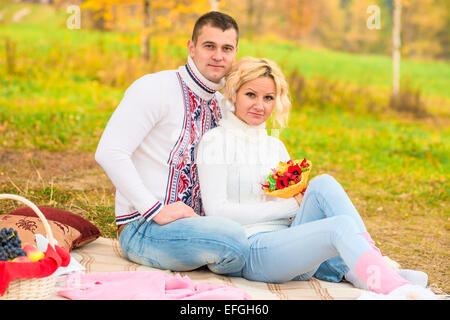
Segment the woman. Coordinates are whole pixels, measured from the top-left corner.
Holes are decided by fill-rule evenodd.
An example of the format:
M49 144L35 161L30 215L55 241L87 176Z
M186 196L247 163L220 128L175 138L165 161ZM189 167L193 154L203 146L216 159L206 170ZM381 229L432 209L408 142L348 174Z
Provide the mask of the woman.
M283 143L279 140L266 134L265 123L273 113L273 119L284 125L290 109L286 80L276 64L269 60L247 57L237 62L226 79L224 97L229 110L224 111L224 117L217 128L211 130L204 135L197 149L198 172L205 215L226 217L244 225L251 248L250 254L240 275L250 280L279 283L294 280L306 280L313 276L322 262L338 255L350 269L346 277L359 287L366 287L375 293L389 294L400 288L422 298L433 297L431 291L411 283L388 266L367 231L358 213L340 184L330 175L323 174L311 180L305 193L286 200L265 195L261 186L271 169L276 167L280 161L288 161L290 157Z

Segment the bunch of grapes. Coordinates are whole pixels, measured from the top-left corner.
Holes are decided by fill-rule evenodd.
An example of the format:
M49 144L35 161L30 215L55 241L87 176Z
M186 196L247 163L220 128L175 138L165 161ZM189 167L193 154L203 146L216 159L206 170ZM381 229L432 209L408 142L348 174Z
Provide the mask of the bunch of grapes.
M7 229L3 227L0 231L0 261L4 261L11 260L17 257L26 255L26 253L21 247L21 241L18 235L17 231L12 228Z

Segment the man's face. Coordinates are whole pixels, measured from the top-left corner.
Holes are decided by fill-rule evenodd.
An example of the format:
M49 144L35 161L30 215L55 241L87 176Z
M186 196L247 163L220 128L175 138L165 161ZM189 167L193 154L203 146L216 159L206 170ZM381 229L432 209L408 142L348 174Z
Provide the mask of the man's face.
M237 32L232 28L223 31L219 28L213 27L209 25L205 25L200 30L196 44L191 40L188 41L188 47L189 53L197 68L204 77L213 82L218 83L230 70L235 59L237 51Z

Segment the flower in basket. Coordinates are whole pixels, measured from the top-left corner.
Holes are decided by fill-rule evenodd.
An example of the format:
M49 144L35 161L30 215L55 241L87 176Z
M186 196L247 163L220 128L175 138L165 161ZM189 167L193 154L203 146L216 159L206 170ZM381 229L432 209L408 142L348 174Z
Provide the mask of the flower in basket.
M312 165L311 161L310 161L305 158L302 160L290 160L286 162L280 162L276 169L272 169L272 172L268 176L265 184L262 184L262 189L269 195L284 198L290 198L297 194L306 190L307 182Z

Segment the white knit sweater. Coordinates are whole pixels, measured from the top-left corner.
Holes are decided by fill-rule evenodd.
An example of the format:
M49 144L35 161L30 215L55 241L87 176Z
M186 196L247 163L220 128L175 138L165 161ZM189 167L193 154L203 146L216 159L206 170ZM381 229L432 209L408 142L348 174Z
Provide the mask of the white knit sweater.
M116 188L115 209L117 225L123 224L142 217L149 221L167 204L177 201L182 201L194 208L198 214L202 214L202 209L196 168L194 157L197 144L203 134L216 126L222 115L219 103L223 95L216 91L223 87L223 80L219 83L214 83L203 77L196 67L192 59L188 56L188 63L177 70L170 70L146 75L137 80L127 89L121 102L112 115L104 131L95 154L95 158L105 171Z
M264 123L259 126L250 126L235 116L233 112L227 110L217 127L206 133L202 138L198 147L197 158L200 187L205 215L227 217L243 225L248 237L258 232L279 230L289 227L288 218L294 216L299 207L297 202L294 198L286 199L277 198L266 195L261 187L272 168L276 168L280 161L288 161L290 157L284 145L279 139L269 136L266 131Z

